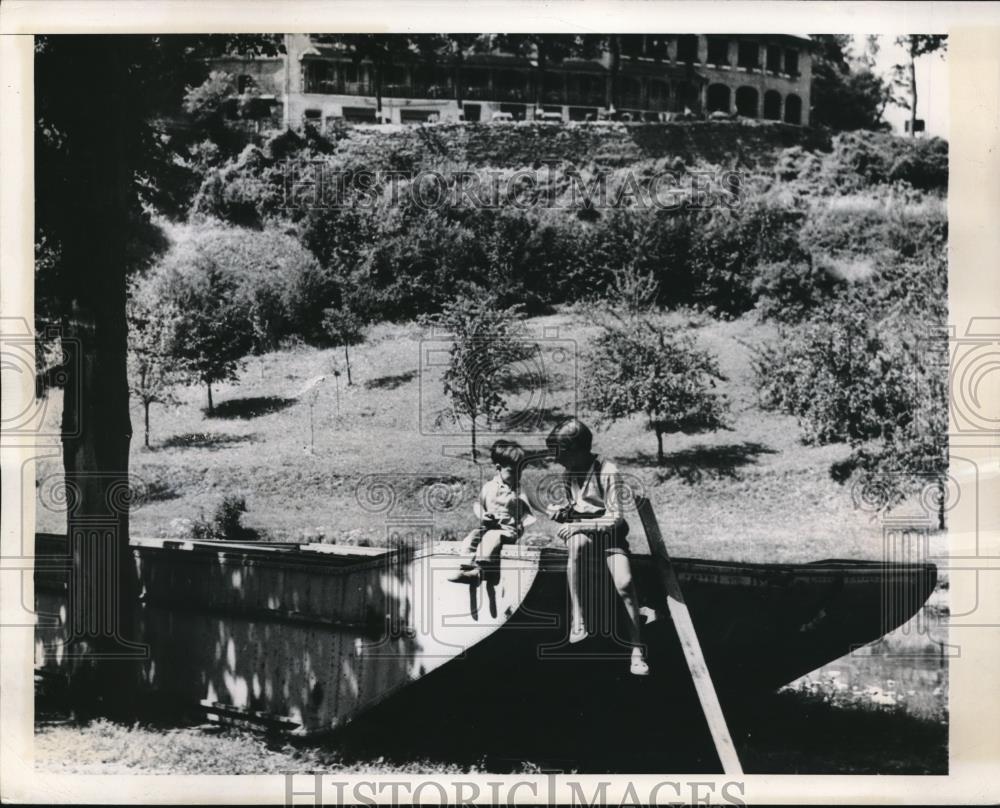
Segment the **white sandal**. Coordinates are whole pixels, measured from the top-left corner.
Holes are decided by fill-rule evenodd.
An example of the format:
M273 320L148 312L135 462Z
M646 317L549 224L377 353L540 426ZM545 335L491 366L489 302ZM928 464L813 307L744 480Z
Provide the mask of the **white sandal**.
M650 674L650 669L641 648L637 647L632 650L630 669L630 673L637 676L646 676Z

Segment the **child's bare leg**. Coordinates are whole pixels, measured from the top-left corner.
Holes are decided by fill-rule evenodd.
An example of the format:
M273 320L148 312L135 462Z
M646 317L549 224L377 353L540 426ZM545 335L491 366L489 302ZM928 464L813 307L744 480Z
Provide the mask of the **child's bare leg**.
M633 646L638 646L640 642L638 601L628 557L623 553L611 552L606 555L608 567L618 593L624 604L629 617L629 624L630 640Z
M629 617L629 626L632 648L631 670L633 674L644 675L649 674L649 668L642 649L639 622L638 600L631 572L628 556L623 553L608 553L606 557L609 570L612 576L616 589L624 604Z
M447 580L458 583L469 582L474 572L476 555L484 533L483 528L475 528L467 535L463 541L460 552L460 558L465 560L459 564L459 569Z
M501 550L503 542L503 533L497 529L483 532L476 555L480 563L484 562L495 565L499 563Z
M461 555L471 564L475 562L477 551L484 535L485 531L481 528L474 528L465 538L462 545Z
M583 557L592 544L591 538L583 533L573 533L567 541L568 557L567 579L570 599L571 637L579 637L586 632L586 627L582 605L583 573L585 565Z

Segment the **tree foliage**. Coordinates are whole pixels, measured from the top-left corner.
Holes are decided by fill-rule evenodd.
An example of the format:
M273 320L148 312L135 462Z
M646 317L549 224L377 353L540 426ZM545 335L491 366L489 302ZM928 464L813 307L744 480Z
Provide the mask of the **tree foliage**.
M179 315L174 332L172 354L189 368L193 379L206 385L208 396L208 413L214 413L212 385L224 381L236 380L244 358L251 350L254 340L251 314L246 299L239 295L239 286L236 277L211 257L203 254L187 271L172 267L163 272L164 297L178 308Z
M815 126L826 126L832 129L846 131L861 129L884 130L889 128L883 117L886 106L893 100L892 85L875 73L870 62L853 60L850 53L851 39L849 35L822 35L812 36L819 46L812 56L812 110L809 121Z
M468 422L470 429L470 443L473 460L477 459L476 438L477 425L485 422L488 426L506 411L507 405L503 383L505 372L512 363L529 358L537 352L537 346L526 339L519 306L502 308L490 294L475 297L459 296L446 303L440 313L421 318L421 324L451 337L448 366L442 377L443 388L451 403L451 409L442 414L456 423Z
M880 313L862 299L862 291L834 300L811 320L795 328L783 329L778 342L758 348L753 364L763 406L796 415L803 429L803 442L817 444L846 443L852 448L849 458L830 471L841 482L853 477L866 489L878 492L873 504L881 511L893 508L909 496L930 486L942 492L948 464L947 427L947 368L932 323L944 321L942 317L914 317L901 307L902 300L893 304L895 311ZM943 528L943 502L939 517Z
M174 391L178 385L187 381L185 365L173 355L175 334L181 315L175 304L164 300L148 280L141 279L130 283L127 303L128 331L128 364L130 393L142 404L144 418L144 445L150 449L150 408L152 404L170 405L177 403Z
M697 348L691 335L673 333L646 314L633 317L616 317L604 324L592 347L584 379L584 401L605 420L616 421L643 414L657 439L657 460L664 463L663 436L681 432L686 433L723 428L728 405L724 397L715 391L715 382L724 378L715 359L707 352Z

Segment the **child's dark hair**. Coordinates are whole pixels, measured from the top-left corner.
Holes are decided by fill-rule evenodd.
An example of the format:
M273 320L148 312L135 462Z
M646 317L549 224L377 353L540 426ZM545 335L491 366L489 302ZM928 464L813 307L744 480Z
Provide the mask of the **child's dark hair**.
M590 453L592 445L592 432L583 422L575 418L571 418L561 422L555 426L546 438L546 446L550 452L569 451L577 450Z
M526 457L525 451L518 443L503 439L498 439L492 446L490 452L491 461L495 464L505 467L520 469Z

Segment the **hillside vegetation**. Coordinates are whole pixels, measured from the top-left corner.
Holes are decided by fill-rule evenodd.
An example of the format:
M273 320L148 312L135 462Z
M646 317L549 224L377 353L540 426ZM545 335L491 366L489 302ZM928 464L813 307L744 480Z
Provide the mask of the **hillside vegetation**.
M487 467L470 461L468 431L440 420L448 405L431 348L447 351L448 340L416 322L459 294L487 296L499 306L520 305L538 354L505 376L506 415L480 427L480 448L501 435L536 444L556 419L572 414L598 421L580 394L600 316L639 287L654 289L646 317L692 337L716 358L724 378L718 386L732 406L726 430L669 436L662 465L641 415L598 431L598 449L614 458L652 498L676 554L775 561L881 556L878 508L858 492L892 462L917 480L889 503L907 509L911 494L941 469L937 422L918 421L914 412L943 410L942 384L926 369L912 335L916 324L945 322L947 144L868 133L827 136L783 126L708 123L629 126L443 126L347 129L332 137L285 133L229 159L206 160L186 221L163 225L171 248L136 284L175 304L171 317L190 318L196 287L223 289L210 313L226 318L245 358L228 374L189 377L194 386L175 388L173 405L152 404L151 448L133 439L131 467L137 478L132 524L136 534L193 535L227 497L245 497L244 535L266 539L386 543L396 517L424 514L428 536L455 538L475 522L470 507ZM496 205L419 204L413 192L429 182L454 193L458 176L504 180ZM343 178L336 204L309 204L309 182L288 186L289 161ZM349 386L336 312L350 312L365 326L349 351L354 384ZM41 467L39 529L61 529L64 516L46 497L45 481L57 465ZM354 181L360 171L440 171L373 188ZM845 394L826 409L809 406L810 380ZM574 192L604 182L607 205L580 203ZM853 345L851 365L821 346ZM394 499L386 508L378 481L387 479ZM205 381L213 386L215 409L207 410ZM545 523L530 541L549 541ZM642 550L641 530L634 524L634 548ZM872 374L885 381L872 399ZM874 424L850 415L875 411ZM905 386L914 372L928 383Z

